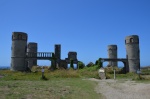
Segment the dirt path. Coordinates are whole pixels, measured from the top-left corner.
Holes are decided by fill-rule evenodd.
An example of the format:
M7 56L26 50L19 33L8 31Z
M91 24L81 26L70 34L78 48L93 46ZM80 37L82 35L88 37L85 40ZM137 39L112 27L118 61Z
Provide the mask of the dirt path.
M141 83L137 83L133 81L129 80L115 80L111 79L107 80L99 80L92 78L89 80L96 81L98 82L98 86L95 89L95 90L97 93L101 93L106 99L150 99L150 84Z

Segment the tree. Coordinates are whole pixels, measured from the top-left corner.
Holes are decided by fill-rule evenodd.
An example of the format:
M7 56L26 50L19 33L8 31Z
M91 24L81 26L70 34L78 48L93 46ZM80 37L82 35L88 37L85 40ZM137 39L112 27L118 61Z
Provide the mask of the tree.
M86 66L85 65L83 62L79 61L78 64L78 69L82 69Z
M102 66L102 61L100 57L97 61L96 59L95 65L98 65L100 68L104 66Z
M89 62L87 65L87 67L89 67L94 66L93 62Z

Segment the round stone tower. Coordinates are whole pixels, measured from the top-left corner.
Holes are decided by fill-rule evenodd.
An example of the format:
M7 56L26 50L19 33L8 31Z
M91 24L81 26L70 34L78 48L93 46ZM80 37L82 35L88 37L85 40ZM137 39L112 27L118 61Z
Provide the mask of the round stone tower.
M12 35L12 39L11 54L11 70L16 71L25 71L27 68L25 62L26 51L27 43L27 39L28 37L26 33L20 32L13 32Z
M108 45L108 58L118 59L117 58L117 45ZM118 68L118 63L117 62L109 61L108 67L109 66L117 66Z
M35 53L34 55L36 58L37 54L37 43L33 42L29 42L27 46L27 52ZM37 66L37 59L35 58L33 59L28 59L28 66L31 70L32 66Z
M136 35L130 35L132 36L127 36L125 39L126 49L127 55L126 56L128 60L129 68L129 72L136 72L139 68L140 70L140 56L139 41L139 37Z

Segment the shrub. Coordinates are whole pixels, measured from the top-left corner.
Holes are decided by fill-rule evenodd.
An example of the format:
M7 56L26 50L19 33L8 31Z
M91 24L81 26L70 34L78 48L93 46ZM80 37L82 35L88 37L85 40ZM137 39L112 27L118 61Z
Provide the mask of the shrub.
M102 64L101 59L100 57L97 61L96 59L95 65L98 65L100 69L102 66L103 68Z
M78 64L78 69L82 69L86 66L85 65L83 62L79 61Z
M110 73L108 74L113 74L114 72L114 68L115 70L115 71L118 75L119 74L122 72L122 69L117 68L119 67L114 67L110 66L112 67L107 67L105 68L105 72Z
M90 67L94 66L93 62L90 62L85 66Z

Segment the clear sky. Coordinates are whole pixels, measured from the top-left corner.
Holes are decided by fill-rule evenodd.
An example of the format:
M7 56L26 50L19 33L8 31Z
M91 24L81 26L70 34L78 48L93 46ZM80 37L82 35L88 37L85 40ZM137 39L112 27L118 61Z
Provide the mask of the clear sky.
M38 51L47 52L54 52L54 44L61 44L62 50L61 54L61 58L64 59L68 56L68 51L76 51L78 54L78 60L82 61L86 64L90 62L95 62L95 60L101 57L106 58L108 57L107 50L107 45L114 44L118 44L118 58L125 58L126 56L125 41L125 37L131 35L139 35L140 40L141 62L141 66L150 65L150 60L149 62L150 55L149 50L150 52L150 46L149 42L150 34L150 0L0 0L0 66L10 66L11 48L11 38L12 32L17 31L28 33L28 42L38 42ZM38 65L49 65L50 61L38 61Z

